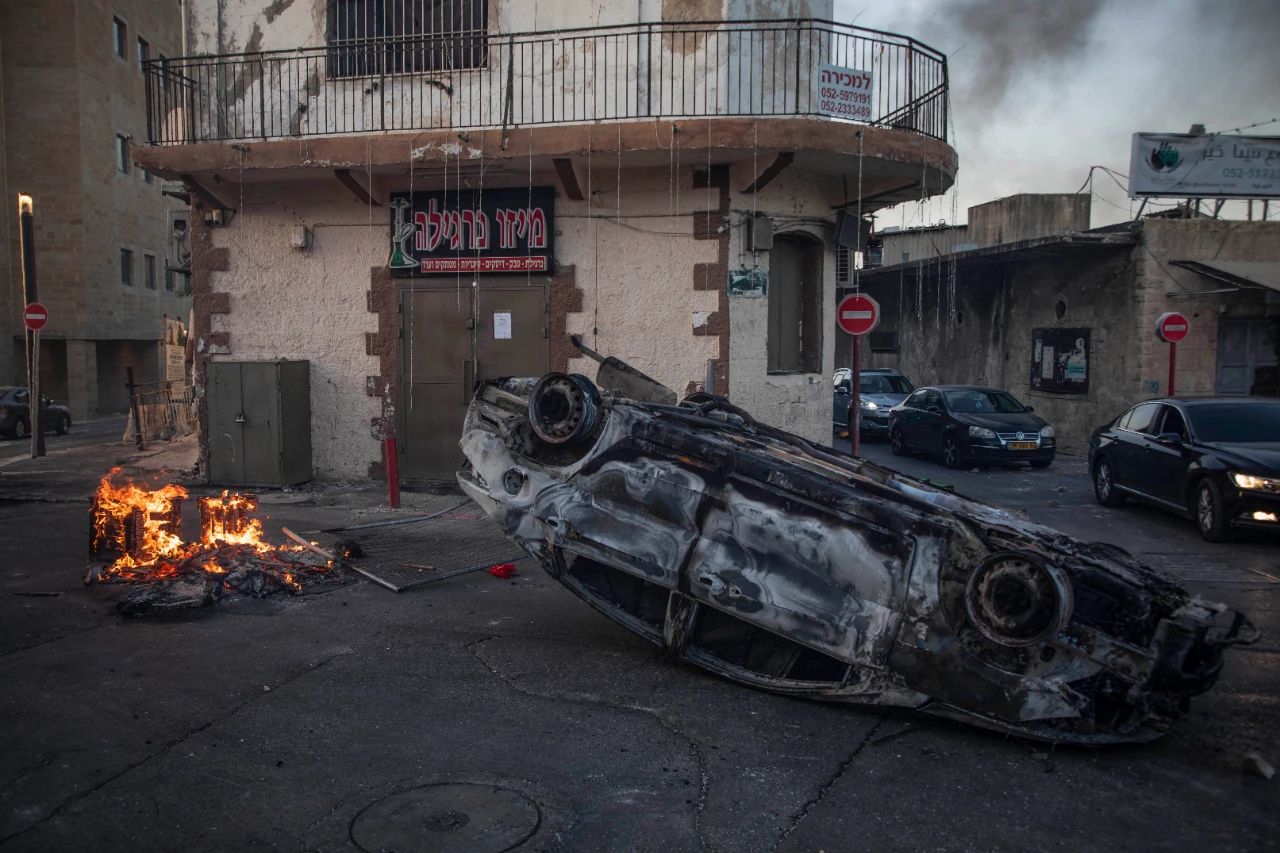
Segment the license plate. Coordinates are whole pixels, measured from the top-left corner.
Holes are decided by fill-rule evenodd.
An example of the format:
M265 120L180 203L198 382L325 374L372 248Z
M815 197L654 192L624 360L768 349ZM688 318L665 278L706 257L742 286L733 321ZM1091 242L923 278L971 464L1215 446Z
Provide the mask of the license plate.
M1021 441L1023 442L1014 441L1009 443L1009 449L1014 450L1034 450L1038 449L1038 444L1034 442Z

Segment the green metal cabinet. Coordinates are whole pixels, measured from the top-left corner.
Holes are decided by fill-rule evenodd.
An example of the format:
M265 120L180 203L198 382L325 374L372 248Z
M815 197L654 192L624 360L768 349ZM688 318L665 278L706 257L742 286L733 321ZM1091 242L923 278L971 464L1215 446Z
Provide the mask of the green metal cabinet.
M312 479L312 458L310 432L309 361L278 361L262 362L211 361L207 366L206 386L210 483L220 485L279 486L294 485Z

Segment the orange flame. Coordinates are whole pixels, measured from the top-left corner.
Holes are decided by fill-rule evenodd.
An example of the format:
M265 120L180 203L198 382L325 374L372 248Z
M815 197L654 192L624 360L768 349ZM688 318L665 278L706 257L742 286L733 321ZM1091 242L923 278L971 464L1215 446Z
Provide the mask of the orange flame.
M256 496L223 491L221 495L198 498L201 527L198 541L185 543L180 534L182 501L188 497L188 491L180 485L167 485L152 491L122 478L120 468L113 469L102 479L93 497L91 513L92 531L91 551L95 557L113 560L99 575L100 579L135 580L163 580L195 568L211 575L227 575L229 568L218 561L228 556L218 551L225 546L258 554L303 550L298 546L273 547L265 540L262 521L252 516L258 505ZM303 586L290 572L283 575L283 585L298 591Z

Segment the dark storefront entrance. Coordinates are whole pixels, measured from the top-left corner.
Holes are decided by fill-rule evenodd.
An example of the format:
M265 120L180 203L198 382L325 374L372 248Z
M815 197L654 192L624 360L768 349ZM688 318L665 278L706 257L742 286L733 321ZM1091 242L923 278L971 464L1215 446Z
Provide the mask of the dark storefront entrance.
M399 359L400 384L398 426L401 476L407 479L451 480L462 458L458 445L465 408L476 380L504 376L538 376L547 371L548 343L546 332L547 289L543 278L529 283L521 278L482 277L474 290L469 283L458 286L453 280L434 283L418 279L400 291L401 333Z

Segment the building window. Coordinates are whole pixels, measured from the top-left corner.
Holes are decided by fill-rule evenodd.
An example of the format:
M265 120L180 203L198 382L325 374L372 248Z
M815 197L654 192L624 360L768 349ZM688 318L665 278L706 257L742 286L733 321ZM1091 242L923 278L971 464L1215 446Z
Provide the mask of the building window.
M488 0L437 0L428 4L418 0L327 0L328 74L334 77L363 76L384 73L412 73L482 68L487 62L487 35Z
M144 278L146 289L156 290L157 285L156 256L147 253L144 257Z
M129 150L128 139L123 135L117 133L115 146L116 168L122 173L129 173Z
M127 27L125 23L117 17L113 17L112 22L113 46L115 55L120 58L126 58L127 52Z
M120 250L120 269L121 283L127 286L132 286L133 282L133 250L122 248Z
M822 274L824 247L818 240L803 234L785 234L776 237L770 255L768 302L767 370L771 373L820 373L822 362Z
M836 280L837 284L846 284L850 281L851 259L851 251L848 247L837 246L835 250Z
M141 71L145 72L145 64L150 58L150 44L144 39L140 37L137 40L137 47L139 67Z
M146 184L153 184L153 177L149 171L144 168L139 167L139 171L141 175L142 181Z

